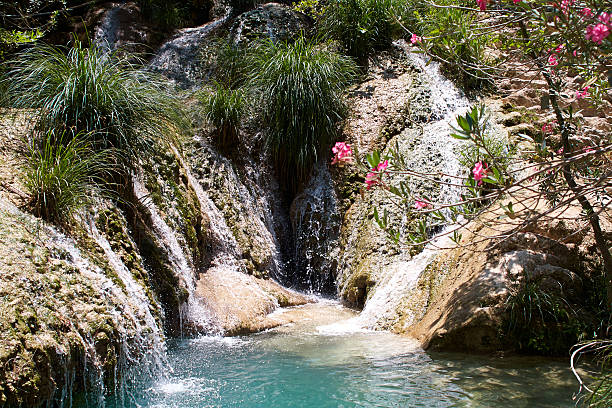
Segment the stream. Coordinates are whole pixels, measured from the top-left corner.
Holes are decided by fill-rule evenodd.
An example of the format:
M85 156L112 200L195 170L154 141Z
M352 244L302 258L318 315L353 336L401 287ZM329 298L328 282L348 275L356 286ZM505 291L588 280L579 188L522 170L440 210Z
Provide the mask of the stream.
M527 357L496 358L458 354L424 352L414 340L382 331L370 331L346 324L356 313L334 301L321 300L316 303L298 307L282 309L274 313L295 322L262 333L240 337L218 337L210 336L168 341L168 355L171 371L161 378L137 382L127 396L121 398L110 396L105 403L107 407L193 408L212 407L548 407L573 407L572 395L577 389L566 361Z

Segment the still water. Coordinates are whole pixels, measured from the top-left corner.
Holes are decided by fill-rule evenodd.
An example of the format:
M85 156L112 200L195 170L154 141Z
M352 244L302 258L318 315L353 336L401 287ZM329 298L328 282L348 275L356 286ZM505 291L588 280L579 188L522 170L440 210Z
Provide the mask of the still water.
M171 341L168 352L172 370L166 378L144 382L120 402L107 397L106 406L199 408L206 407L546 407L573 407L572 395L577 389L566 361L554 361L535 358L493 358L489 356L477 357L458 354L426 354L413 340L384 332L371 332L355 329L350 323L354 313L333 302L319 303L282 311L291 315L296 322L263 333L237 338L206 337Z

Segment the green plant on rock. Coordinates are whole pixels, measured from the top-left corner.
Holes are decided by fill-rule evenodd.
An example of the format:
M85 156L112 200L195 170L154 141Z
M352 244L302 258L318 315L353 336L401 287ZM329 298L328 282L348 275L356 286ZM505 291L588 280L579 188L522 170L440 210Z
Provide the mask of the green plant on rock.
M30 197L27 205L33 214L48 221L61 224L66 222L79 209L91 202L94 190L104 192L104 180L110 170L109 163L109 151L93 151L88 138L81 134L75 136L63 134L58 136L52 132L47 132L38 140L34 140L29 150L25 168L25 178L24 182Z
M34 109L34 118L37 131L41 133L65 134L63 142L70 142L68 135L83 132L89 138L92 149L99 151L110 149L120 152L117 170L124 170L133 167L140 158L150 152L156 142L164 142L183 122L181 111L176 99L165 87L161 80L139 69L125 57L105 53L92 44L87 46L75 39L73 46L66 50L48 45L39 44L21 53L12 63L12 69L7 73L8 89L11 106L17 108Z
M271 151L278 171L291 185L304 180L314 162L329 149L336 136L338 122L344 118L347 112L343 91L355 76L356 68L352 60L330 50L324 45L320 45L301 36L295 42L274 44L268 41L257 55L257 67L253 77L254 84L261 94L264 123L268 126L267 144Z
M212 57L212 75L216 82L228 88L235 89L246 85L252 66L253 55L257 52L258 44L250 44L248 48L234 43L226 39L214 43L214 54Z
M339 41L346 53L355 58L362 65L366 65L368 57L375 51L386 48L391 44L394 27L391 17L392 0L332 0L326 8L320 24L323 35L331 39Z
M210 94L201 97L204 108L205 117L216 129L216 138L217 144L223 147L227 147L232 146L238 143L239 130L240 124L246 110L246 101L243 89L230 89L218 83L215 90Z

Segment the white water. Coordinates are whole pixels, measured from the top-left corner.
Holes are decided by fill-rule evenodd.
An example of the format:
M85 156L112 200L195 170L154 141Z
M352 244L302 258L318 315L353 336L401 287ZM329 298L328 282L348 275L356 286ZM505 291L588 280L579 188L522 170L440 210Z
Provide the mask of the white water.
M180 313L182 318L181 327L181 331L187 323L197 331L202 332L214 332L218 330L215 326L214 322L209 312L204 306L201 299L195 293L198 274L192 262L188 258L179 242L175 231L171 229L161 216L159 211L150 198L149 193L140 178L139 176L133 177L134 194L142 206L148 210L152 224L151 226L155 236L166 250L168 259L172 265L172 269L181 284L187 291L189 296L187 300L181 307Z
M201 47L206 39L213 31L224 23L227 17L222 18L198 27L182 29L171 39L162 45L150 62L149 66L152 70L160 73L184 88L190 88L197 85L197 80L200 76L199 69L199 64Z
M313 169L311 178L305 188L293 201L291 214L295 243L295 260L303 285L312 293L335 290L333 278L336 274L339 246L338 242L341 218L338 212L338 203L326 161L320 160Z
M101 23L95 30L93 42L102 49L112 52L116 50L116 45L119 39L119 22L117 16L122 6L116 6L105 12Z

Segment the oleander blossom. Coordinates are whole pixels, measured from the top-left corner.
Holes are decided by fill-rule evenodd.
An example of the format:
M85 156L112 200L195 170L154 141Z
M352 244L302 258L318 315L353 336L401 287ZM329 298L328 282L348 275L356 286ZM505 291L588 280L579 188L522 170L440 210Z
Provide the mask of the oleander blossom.
M581 12L582 16L586 17L587 18L592 18L594 15L591 8L586 7L584 8L583 8Z
M553 131L553 125L550 123L546 123L542 125L542 132L546 134L554 132Z
M485 11L487 6L487 0L476 0L480 10L483 11Z
M416 45L422 42L422 38L413 33L410 39L410 41L412 45Z
M332 149L334 156L331 163L333 165L337 163L341 166L347 163L353 163L353 154L352 150L350 146L343 142L337 142Z
M429 205L427 202L420 200L415 200L414 207L418 210L426 209L430 206Z
M381 183L381 179L384 172L388 166L388 160L385 160L377 165L376 167L372 168L370 172L366 176L365 181L368 190L373 186Z
M558 61L556 56L554 55L550 55L548 58L548 62L549 66L553 67L554 66L558 65Z
M589 91L589 86L586 86L580 90L576 91L576 99L581 99L589 96L588 89Z
M475 180L478 181L478 185L482 185L482 180L486 177L487 173L487 165L481 161L480 161L475 164L475 165L472 171Z
M603 23L598 23L600 24L592 25L587 27L585 33L585 39L590 40L599 45L601 45L604 39L608 37L610 33L610 28ZM600 18L601 21L601 15Z

